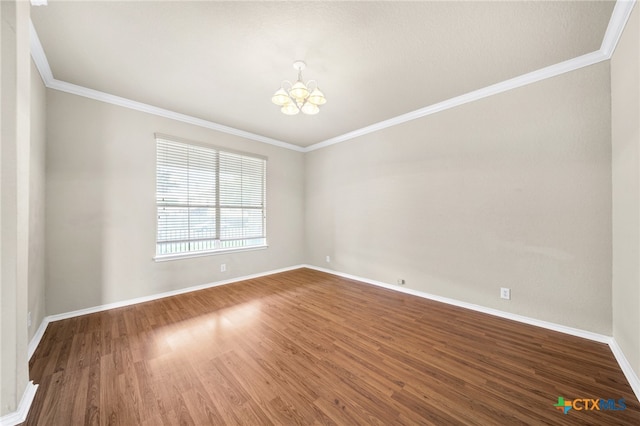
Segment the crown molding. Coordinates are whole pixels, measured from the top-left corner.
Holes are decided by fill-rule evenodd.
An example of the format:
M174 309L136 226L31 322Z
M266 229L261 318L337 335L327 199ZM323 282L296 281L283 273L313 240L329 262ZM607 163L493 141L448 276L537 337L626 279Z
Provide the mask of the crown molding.
M361 128L307 147L305 152L309 152L394 126L452 108L504 92L585 67L608 59L600 50L531 72L517 77L458 96L408 113Z
M139 111L166 118L195 125L201 127L272 145L300 152L302 152L303 148L289 143L267 137L202 119L135 101L96 90L54 79L47 84L45 83L49 88L68 93Z
M630 16L636 0L618 0L615 4L600 50L609 60L611 58L622 34L625 26Z
M495 84L389 119L331 138L309 146L303 147L275 139L161 108L58 80L54 78L35 28L30 21L31 43L31 55L46 87L65 92L163 117L260 142L303 153L310 152L404 123L520 87L569 72L610 59L621 36L627 21L637 0L617 0L600 49L596 51Z
M37 68L45 86L49 87L50 82L54 80L54 78L44 51L32 21L29 21L30 39L30 45L31 55L36 67Z
M46 87L52 89L88 98L170 119L229 134L299 152L303 152L305 148L285 142L202 119L135 101L96 90L55 79L53 75L44 51L34 26L30 20L30 41L31 55L43 81Z

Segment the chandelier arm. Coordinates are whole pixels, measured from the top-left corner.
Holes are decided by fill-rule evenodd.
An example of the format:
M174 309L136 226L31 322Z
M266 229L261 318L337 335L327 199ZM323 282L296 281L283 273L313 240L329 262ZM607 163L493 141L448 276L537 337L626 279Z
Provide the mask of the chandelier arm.
M314 91L312 90L318 89L318 84L316 80L309 80L306 84L310 93ZM312 88L311 89L311 85L313 82L314 87Z

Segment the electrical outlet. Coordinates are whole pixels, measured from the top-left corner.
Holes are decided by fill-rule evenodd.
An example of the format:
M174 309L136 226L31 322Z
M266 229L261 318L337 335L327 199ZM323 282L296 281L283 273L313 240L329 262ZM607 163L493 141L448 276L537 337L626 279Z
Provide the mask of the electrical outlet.
M29 310L27 320L27 326L30 327L31 327L32 321L32 314Z
M398 285L405 285L406 283L404 279L398 279L397 282Z
M226 263L225 265L224 263L220 265L220 271L222 272L226 272Z
M329 263L331 262L331 259L329 255L327 255L326 258L326 262Z
M500 297L503 299L510 300L511 296L510 292L510 288L501 288L500 291Z

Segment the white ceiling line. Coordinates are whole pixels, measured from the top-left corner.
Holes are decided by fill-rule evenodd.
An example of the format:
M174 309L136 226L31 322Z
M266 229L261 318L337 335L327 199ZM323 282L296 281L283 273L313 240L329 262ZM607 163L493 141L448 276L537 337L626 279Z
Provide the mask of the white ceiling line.
M600 50L610 59L613 54L615 49L634 6L637 0L618 0L615 5L606 31L603 40Z
M636 0L618 0L615 5L600 50L547 67L474 91L380 122L329 139L306 147L304 152L309 152L349 140L364 135L407 122L487 97L572 71L610 59L621 36Z
M324 141L307 147L304 152L308 152L346 141L364 135L394 126L468 103L533 83L603 61L608 59L601 51L597 51L535 71L486 87L404 114Z
M54 80L49 64L32 21L30 20L29 24L30 30L30 45L31 55L43 81L45 86L49 87L49 83Z
M210 129L252 140L304 153L304 148L293 144L238 129L195 117L146 104L92 89L55 79L53 75L33 23L30 20L30 41L31 55L46 87L68 93L120 106L143 112Z
M135 101L58 80L54 78L34 26L30 21L31 43L31 54L46 87L140 111L187 123L300 152L309 152L426 116L458 106L572 71L610 59L613 53L635 4L637 0L617 0L600 49L594 52L547 67L477 90L383 121L326 140L304 148L296 145L183 114Z
M238 129L188 115L172 111L113 95L103 92L54 79L47 86L49 88L120 106L166 118L195 125L201 127L210 129L252 140L300 152L303 152L303 148L296 145Z

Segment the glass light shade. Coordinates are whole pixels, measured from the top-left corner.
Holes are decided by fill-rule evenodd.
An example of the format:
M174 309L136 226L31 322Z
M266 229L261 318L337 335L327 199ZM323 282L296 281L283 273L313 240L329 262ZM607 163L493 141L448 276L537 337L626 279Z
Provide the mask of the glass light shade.
M272 100L273 103L279 106L283 106L291 102L291 101L288 95L285 90L281 88L273 95Z
M320 108L316 105L308 102L306 103L305 103L301 109L304 114L309 115L314 115L318 113Z
M318 89L316 89L311 92L307 101L315 105L322 105L326 103L326 99L323 93Z
M299 113L299 109L298 108L294 103L291 102L287 104L283 106L282 105L281 112L287 115L295 115Z
M289 91L289 95L296 99L297 100L304 100L309 94L309 92L305 84L301 81L297 81L292 87Z

